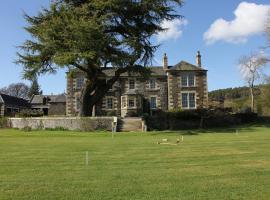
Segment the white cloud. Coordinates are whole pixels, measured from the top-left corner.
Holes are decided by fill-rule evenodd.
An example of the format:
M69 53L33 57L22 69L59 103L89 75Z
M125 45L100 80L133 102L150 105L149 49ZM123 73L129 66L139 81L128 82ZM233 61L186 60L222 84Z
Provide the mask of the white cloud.
M189 21L185 20L176 19L171 21L165 20L163 21L161 26L163 27L161 28L168 29L162 32L158 33L157 38L158 42L160 42L168 40L175 40L181 37L183 33L182 29L183 27L184 26L188 24L188 22Z
M206 44L211 44L221 40L232 43L243 43L247 41L248 37L254 35L262 33L264 30L268 15L270 11L270 5L265 5L245 2L239 3L239 5L235 11L234 10L235 19L231 21L227 21L222 18L217 19L204 34L204 40L208 43Z

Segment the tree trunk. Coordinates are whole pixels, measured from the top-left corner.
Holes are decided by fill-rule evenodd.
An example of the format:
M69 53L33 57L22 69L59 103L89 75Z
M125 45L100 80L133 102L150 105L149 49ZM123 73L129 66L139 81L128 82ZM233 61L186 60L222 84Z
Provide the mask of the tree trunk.
M93 87L90 83L86 83L82 92L81 97L81 101L80 99L81 104L80 107L80 111L79 115L82 117L92 116L92 112L93 108L94 105L92 101L91 94L93 91Z
M93 107L100 101L101 101L109 89L110 88L108 84L106 84L106 80L104 79L105 80L100 79L102 80L95 80L95 82L88 81L85 85L83 90L82 92L81 99L80 116L83 117L87 117L92 116Z
M253 86L250 87L251 99L251 111L254 112L254 93Z

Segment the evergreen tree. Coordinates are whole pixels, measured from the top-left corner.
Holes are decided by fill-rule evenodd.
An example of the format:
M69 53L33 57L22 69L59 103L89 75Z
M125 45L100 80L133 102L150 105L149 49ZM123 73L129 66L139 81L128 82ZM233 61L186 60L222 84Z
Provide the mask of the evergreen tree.
M24 65L24 77L29 78L46 73L54 73L60 68L67 68L71 70L78 70L84 73L87 80L82 92L80 116L90 116L94 105L101 100L110 88L113 83L117 81L121 74L127 72L137 72L144 76L149 75L149 71L144 67L150 63L159 44L153 45L151 39L157 33L164 30L161 23L165 20L171 20L181 17L175 13L178 6L182 6L182 0L101 0L57 0L52 2L49 9L43 9L37 16L31 17L27 15L25 17L28 25L25 29L29 32L34 39L28 40L20 47L21 51L19 53L17 63ZM109 65L115 67L115 75L109 80L99 78L104 76L103 70Z
M30 98L34 95L39 95L41 94L40 87L38 83L37 78L34 78L32 81L29 91L28 96Z

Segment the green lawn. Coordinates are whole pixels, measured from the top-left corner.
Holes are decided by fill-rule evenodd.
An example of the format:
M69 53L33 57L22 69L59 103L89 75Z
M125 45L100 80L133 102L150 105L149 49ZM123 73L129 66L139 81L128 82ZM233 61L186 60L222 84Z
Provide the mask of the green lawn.
M184 199L212 199L217 200L226 199L243 199L270 200L270 128L250 126L250 127L240 129L237 136L235 129L205 131L204 133L197 131L138 133L117 133L113 140L110 133L89 133L50 131L39 131L25 132L17 130L0 129L0 199L23 199L27 200L72 199L128 200L147 199L151 200L160 199L164 200L171 199L177 200ZM174 142L177 138L181 138L181 134L184 134L184 142L178 146L168 145L158 145L156 141L166 138ZM89 166L85 164L85 151L89 151Z

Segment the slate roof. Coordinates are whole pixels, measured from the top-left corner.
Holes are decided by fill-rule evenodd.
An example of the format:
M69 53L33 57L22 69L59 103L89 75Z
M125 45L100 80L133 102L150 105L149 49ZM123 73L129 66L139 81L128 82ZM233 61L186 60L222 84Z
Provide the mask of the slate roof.
M150 74L153 76L166 76L166 72L164 71L162 66L159 66L155 67L146 67L151 70L152 73ZM114 68L107 68L102 71L107 75L105 76L114 76L115 74L116 69ZM126 71L126 73L121 74L121 77L129 77L129 75ZM140 76L139 75L138 73L134 74L136 73L131 74L134 75L132 76L136 75Z
M163 66L160 66L146 67L151 70L152 73L151 76L166 76L166 72L175 71L175 70L178 71L178 70L183 71L208 71L204 69L195 65L189 63L185 61L182 61L177 64L173 66L169 66L167 71L164 71ZM107 76L114 76L114 74L116 70L115 68L106 68L108 69L104 69L103 71L106 75ZM121 77L128 77L129 75L128 73L125 73L121 74ZM136 75L140 75L138 74L132 74L133 76Z
M29 107L29 102L26 100L25 99L12 96L0 93L0 103L4 103L5 105L17 107Z
M174 70L189 71L206 71L206 70L202 68L189 63L185 61L182 61L177 64L169 68L169 70Z
M66 95L64 94L60 94L62 95L34 95L32 98L30 103L33 104L43 104L43 100L44 98L48 98L49 99L49 103L65 103L66 101Z

